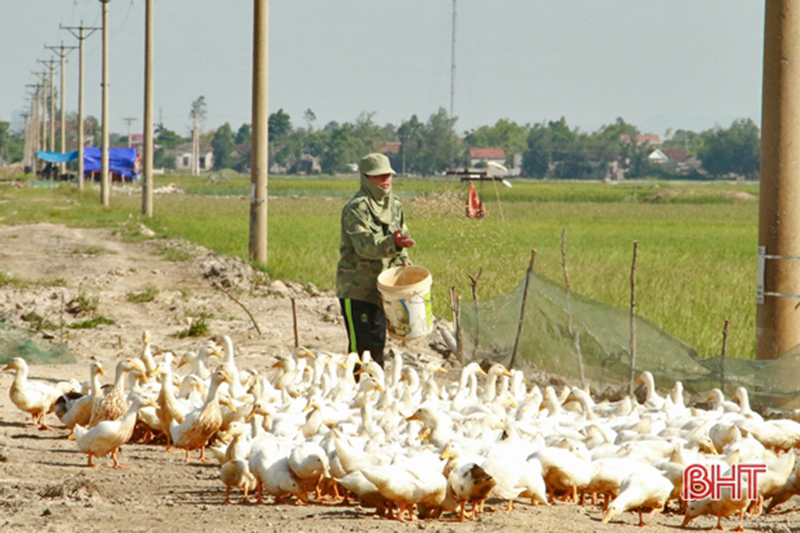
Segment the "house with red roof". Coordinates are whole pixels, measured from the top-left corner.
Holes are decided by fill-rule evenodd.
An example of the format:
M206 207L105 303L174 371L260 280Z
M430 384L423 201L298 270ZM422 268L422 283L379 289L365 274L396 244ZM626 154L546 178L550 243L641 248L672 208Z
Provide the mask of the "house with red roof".
M506 154L503 148L469 148L469 155L470 167L475 168L479 166L483 166L491 162L505 166L506 160Z

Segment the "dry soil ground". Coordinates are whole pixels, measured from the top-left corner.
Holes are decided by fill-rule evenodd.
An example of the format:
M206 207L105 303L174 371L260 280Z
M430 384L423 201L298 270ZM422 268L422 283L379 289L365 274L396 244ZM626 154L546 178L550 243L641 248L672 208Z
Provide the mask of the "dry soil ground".
M237 261L221 258L188 244L151 239L136 243L123 242L109 231L39 224L0 227L0 271L18 280L65 280L65 287L38 283L22 288L12 285L0 288L0 322L31 326L21 318L33 311L46 322L44 344L64 339L78 363L67 365L33 365L32 378L56 380L88 378L88 361L99 360L110 370L121 356L139 355L142 330L151 331L155 351L168 350L179 353L196 348L202 340L174 336L187 328L186 318L208 312L210 333L232 336L240 365L265 371L279 353L289 353L294 345L290 297L296 295L300 342L338 352L345 339L334 296L300 284L255 286L251 270ZM218 466L184 462L182 453L168 453L161 445L128 444L122 448L121 461L128 470L113 470L108 459L99 459L101 467L93 470L52 414L52 431L40 431L29 424L29 417L15 408L7 394L13 375L0 374L0 531L302 531L306 532L431 530L436 531L633 531L637 516L630 514L614 524L600 524L600 508L563 505L533 507L520 502L513 513L487 512L475 523L460 524L449 519L406 525L369 516L369 510L333 505L223 505L224 493ZM87 319L62 311L79 293L100 298L96 314L115 320L115 324L84 330L69 329L67 325ZM798 498L769 517L746 519L746 528L770 531L800 530ZM422 358L439 356L424 340L395 347ZM651 532L675 531L682 519L679 515L656 516ZM238 299L251 311L263 332L259 335L243 309L212 284L228 284ZM151 303L129 303L127 294L141 292L149 284L160 290ZM691 523L694 528L710 529L716 522L708 517ZM488 508L502 509L505 504L489 502Z

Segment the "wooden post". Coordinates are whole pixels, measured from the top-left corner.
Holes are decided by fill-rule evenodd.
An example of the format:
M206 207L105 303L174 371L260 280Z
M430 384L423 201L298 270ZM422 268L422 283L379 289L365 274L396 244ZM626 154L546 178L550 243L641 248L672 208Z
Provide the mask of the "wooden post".
M720 389L724 394L725 378L725 364L727 348L728 332L730 320L726 319L724 324L723 333L723 339L721 355L720 370Z
M464 360L464 355L463 332L461 325L460 315L461 309L461 295L457 295L456 300L456 339L458 352L457 355L459 361L463 366Z
M482 275L482 267L476 277L474 277L468 273L472 287L472 295L475 308L475 327L476 333L473 354L473 359L477 354L480 342L481 326L479 310L478 296L477 291L477 286ZM460 308L459 310L459 319L460 317Z
M300 346L299 339L298 325L296 307L296 299L291 297L292 310L293 322L294 340L295 348L297 348Z
M631 270L631 289L630 312L630 353L631 353L629 386L628 394L632 396L634 388L635 369L636 359L636 327L635 320L636 316L635 309L636 305L635 298L635 276L638 247L638 241L634 241L632 265Z
M536 251L534 248L531 252L531 256L528 271L527 269L522 298L519 321L514 344L512 352L512 356L509 365L509 369L513 368L518 351L519 343L523 327L527 298L530 280L533 274L533 269L536 255Z
M561 240L561 245L562 267L564 275L566 291L566 302L568 322L568 331L573 341L576 351L579 367L579 371L582 389L586 389L585 375L581 349L580 344L580 337L573 330L573 319L571 311L571 296L570 283L566 259L566 230L562 227Z

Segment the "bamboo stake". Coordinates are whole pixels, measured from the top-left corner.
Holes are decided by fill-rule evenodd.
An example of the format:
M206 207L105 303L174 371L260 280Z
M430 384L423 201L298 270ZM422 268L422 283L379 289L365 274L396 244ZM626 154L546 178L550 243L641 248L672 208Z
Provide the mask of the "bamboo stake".
M468 273L472 286L472 295L475 307L475 315L476 333L473 354L473 358L477 356L480 340L480 336L481 328L477 290L477 286L482 275L482 267L476 277L475 277ZM459 319L460 317L460 309L459 311Z
M725 364L727 348L728 334L730 320L726 319L724 324L723 333L723 339L721 355L720 374L720 389L724 394L725 378Z
M523 292L520 312L520 316L511 359L509 365L509 369L513 368L518 351L519 343L523 327L528 290L531 276L532 276L536 254L536 250L534 248L531 252L531 257L528 270L527 269Z
M562 227L561 240L561 246L562 266L564 275L566 291L566 301L568 320L568 331L573 341L578 359L581 388L586 389L585 373L580 344L580 337L573 330L573 319L571 311L571 296L570 283L566 259L566 230Z
M501 220L505 221L502 205L500 198L499 193L497 186L497 180L493 178L493 182L495 194L496 194L496 198L500 212L501 218Z
M296 299L291 297L293 324L294 338L295 348L298 348L300 346L299 339L298 323L297 319L296 304Z
M631 270L631 292L630 315L630 349L631 355L630 372L629 389L628 393L632 396L634 388L634 382L636 358L636 338L635 315L635 276L638 247L638 241L634 240L633 255Z
M464 360L463 333L460 320L461 304L461 295L456 295L456 339L458 352L457 355L459 361L463 366Z
M241 307L247 313L260 337L262 333L254 317L250 311L237 299L228 291L215 282L213 286L225 294Z

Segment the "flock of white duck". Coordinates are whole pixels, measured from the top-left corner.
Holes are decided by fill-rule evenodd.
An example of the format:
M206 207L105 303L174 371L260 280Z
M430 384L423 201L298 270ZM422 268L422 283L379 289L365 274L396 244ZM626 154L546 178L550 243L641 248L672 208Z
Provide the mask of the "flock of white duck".
M486 373L474 362L462 368L459 381L443 384L440 364L411 365L395 354L386 371L366 355L342 355L298 349L290 356L280 356L270 377L236 367L232 339L223 336L221 347L210 341L177 361L171 352L152 357L149 334L145 331L141 357L118 362L113 385L101 386L102 365L92 362L88 383L59 383L57 387L29 380L26 361L16 358L3 369L17 372L9 393L14 405L32 415L34 424L47 429L45 416L54 410L89 461L111 454L115 467L120 467L117 452L131 437L138 420L149 432L165 434L168 448L199 451L203 462L207 444L220 464L228 504L232 487L244 491L243 502L255 491L259 503L268 495L277 503L294 496L296 503L353 498L385 515L402 521L438 517L444 512L456 512L463 522L468 504L473 519L489 497L504 500L510 512L517 498L529 499L532 504L581 503L603 497L603 523L637 510L641 526L673 501L685 524L706 513L721 519L738 513L740 529L745 511L761 514L764 500L770 500L767 512L800 492L800 463L796 464L794 448L800 446L800 423L788 419L766 420L751 410L746 389L740 388L730 402L716 389L709 398L713 407L707 410L686 407L680 381L665 398L657 395L652 375L645 371L638 380L646 386L647 398L643 405L628 396L616 403L596 403L580 388L526 387L523 374L494 364ZM758 478L759 497L755 502L723 491L723 499L682 502L682 473L689 464L721 465L724 472L731 464L764 463L768 470ZM191 372L181 378L172 367L190 366ZM209 357L222 359L215 372L209 371ZM651 511L645 522L641 512Z

